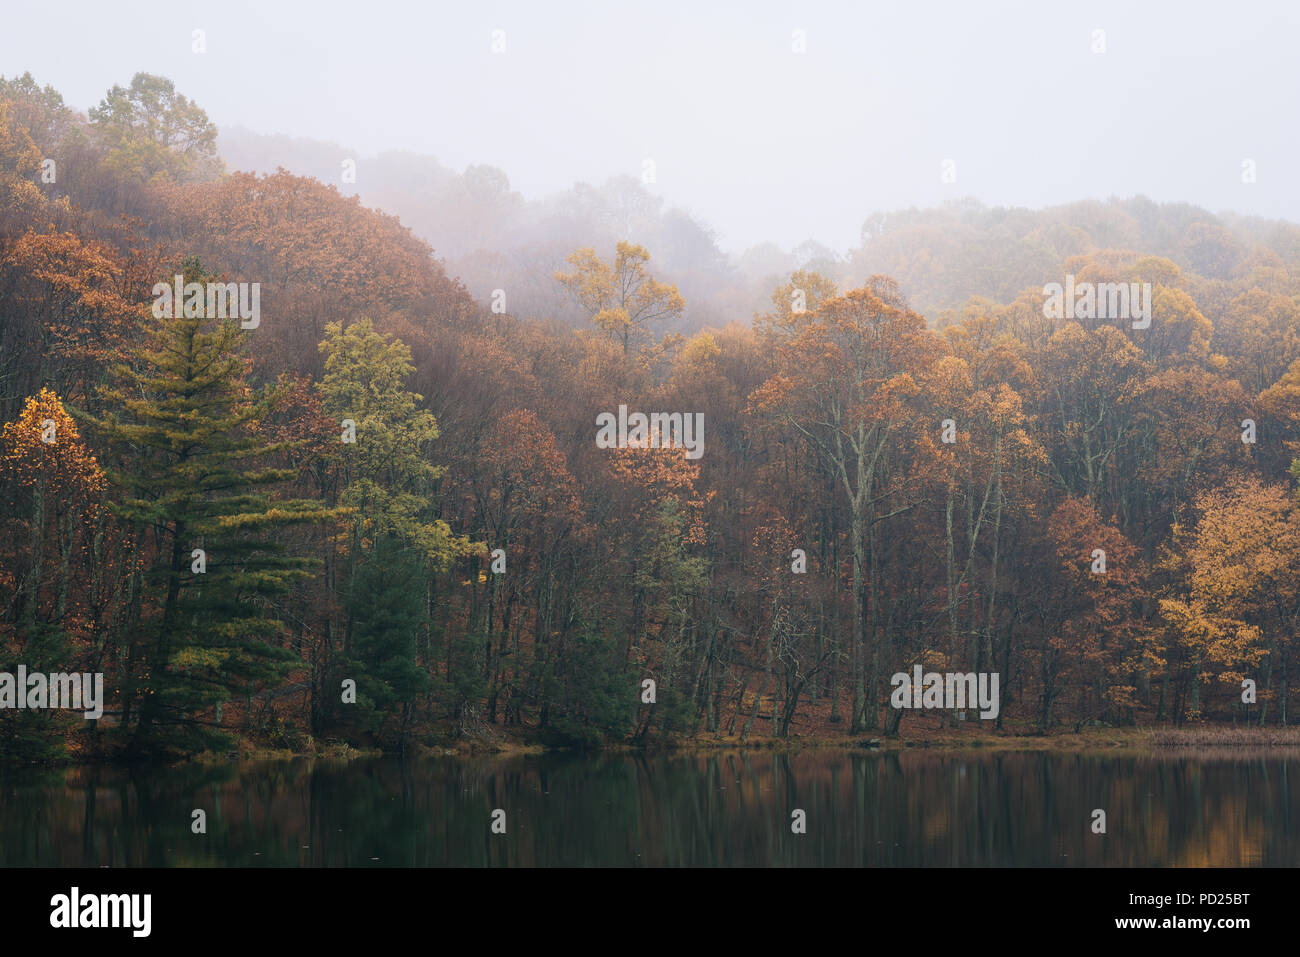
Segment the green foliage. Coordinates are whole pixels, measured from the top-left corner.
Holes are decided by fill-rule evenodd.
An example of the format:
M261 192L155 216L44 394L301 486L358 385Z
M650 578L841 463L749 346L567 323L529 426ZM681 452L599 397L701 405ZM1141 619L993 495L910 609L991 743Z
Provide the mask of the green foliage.
M67 756L64 740L60 733L81 720L79 716L55 709L7 709L0 709L0 759L11 763L51 764ZM70 657L71 643L65 632L56 626L29 620L19 631L15 642L0 647L0 672L15 674L18 664L26 665L28 674L63 670ZM28 689L20 687L15 689L18 695L25 695Z
M554 664L545 681L543 690L549 716L543 731L543 740L554 746L586 748L596 747L607 739L622 739L630 732L638 686L637 676L622 660L618 643L598 630L594 625L587 625L569 638L554 659Z
M126 175L146 180L159 179L185 182L212 178L222 170L216 151L217 130L200 107L176 90L171 79L141 72L136 74L127 89L115 84L101 103L89 111L90 120L109 152L109 165Z
M295 578L309 576L316 560L288 555L278 536L285 527L337 517L342 510L323 508L318 501L275 499L270 489L296 476L296 471L266 464L293 443L266 443L258 429L283 396L279 389L252 390L246 383L245 339L236 322L180 317L157 320L150 345L136 353L134 364L115 367L112 381L99 390L109 411L100 419L82 416L115 451L118 466L109 470L115 515L139 532L152 553L138 599L139 635L131 654L135 666L124 682L124 697L138 701L139 716L132 747L146 751L221 745L223 736L206 731L199 713L239 694L250 695L282 678L295 657L278 643L283 629L275 603ZM202 267L192 260L185 265L186 281L203 281ZM195 571L195 549L205 551L206 571Z
M686 531L682 506L674 496L666 496L658 504L634 578L635 584L649 593L651 609L668 622L680 622L687 613L691 598L708 586L707 563L702 557L689 555L684 542Z
M347 608L352 624L351 642L343 673L357 681L357 704L342 706L346 710L355 709L354 723L371 732L380 732L388 715L392 717L390 733L380 737L403 742L415 699L430 688L429 676L417 660L416 636L424 624L422 596L418 586L423 577L420 561L390 535L379 539L359 567Z
M400 341L377 333L369 319L344 327L338 323L329 324L320 349L325 355L325 375L319 386L324 408L336 421L352 419L356 427L356 443L340 444L336 458L342 486L340 502L355 509L354 530L358 540L391 534L417 546L430 562L442 569L465 545L453 536L446 523L433 517L433 487L444 471L428 462L429 446L440 435L434 415L418 407L422 397L406 389L404 384L414 370L409 349Z

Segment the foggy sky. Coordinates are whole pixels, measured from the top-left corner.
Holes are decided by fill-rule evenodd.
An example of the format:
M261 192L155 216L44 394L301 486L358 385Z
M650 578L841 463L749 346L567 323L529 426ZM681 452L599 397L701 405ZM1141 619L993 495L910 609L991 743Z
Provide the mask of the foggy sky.
M641 175L645 158L655 164L653 191L712 226L729 252L769 239L787 248L810 237L841 251L855 244L868 213L972 195L990 205L1032 206L1132 194L1299 221L1300 4L1292 2L879 3L577 3L125 2L93 2L8 5L0 17L0 74L31 73L83 112L139 70L168 76L218 124L337 142L365 156L394 148L431 154L458 171L475 162L499 166L529 200L617 174ZM190 51L195 28L206 30L207 54ZM1242 160L1256 162L1257 183L1242 183ZM954 161L957 183L941 183L941 163ZM795 29L806 32L806 54L791 52ZM504 30L505 53L491 52L492 30ZM1091 52L1096 29L1105 30L1105 53Z

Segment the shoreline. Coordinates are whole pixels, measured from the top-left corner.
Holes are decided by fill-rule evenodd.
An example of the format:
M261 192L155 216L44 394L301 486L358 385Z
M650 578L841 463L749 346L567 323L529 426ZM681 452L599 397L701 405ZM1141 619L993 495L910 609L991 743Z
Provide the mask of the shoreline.
M659 755L691 756L724 753L794 754L812 752L888 753L937 752L1108 754L1119 756L1219 756L1243 750L1277 752L1300 749L1300 728L1283 727L1249 728L1094 727L1048 733L1010 732L977 735L938 732L915 738L856 735L780 737L703 735L639 743L615 742L596 748L569 748L542 744L521 736L407 747L404 756L419 759L448 757L465 758L570 755L602 756ZM171 761L142 762L159 766L236 764L251 761L286 761L300 759L349 762L362 759L402 757L402 751L355 747L345 743L328 743L307 750L267 747L241 739L235 748L218 752L204 752ZM134 764L107 754L87 755L74 752L59 762L42 765L4 764L0 767L62 769L90 767L129 767Z

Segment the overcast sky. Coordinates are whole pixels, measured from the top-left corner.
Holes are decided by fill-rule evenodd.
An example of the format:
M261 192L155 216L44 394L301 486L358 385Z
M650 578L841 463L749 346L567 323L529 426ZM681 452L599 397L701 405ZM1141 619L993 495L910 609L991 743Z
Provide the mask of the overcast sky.
M429 153L458 171L475 162L496 165L529 199L620 173L641 176L646 158L654 162L654 191L716 228L723 247L734 252L767 238L788 247L810 237L842 251L854 243L869 212L972 196L990 204L1031 206L1135 194L1300 221L1300 2L1273 2L901 3L508 2L135 2L91 2L6 4L0 29L0 74L31 72L83 111L138 71L164 74L205 109L216 124L334 141L365 155L396 147ZM191 52L194 29L206 30L207 53ZM1244 160L1254 160L1257 182L1242 183ZM493 53L493 30L504 31L505 51ZM804 31L806 53L794 53L795 30ZM957 182L942 182L947 159Z

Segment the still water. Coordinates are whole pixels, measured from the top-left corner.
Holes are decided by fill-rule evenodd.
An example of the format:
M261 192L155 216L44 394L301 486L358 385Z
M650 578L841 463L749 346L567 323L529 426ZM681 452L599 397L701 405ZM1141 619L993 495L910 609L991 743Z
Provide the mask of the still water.
M0 866L1063 866L1293 866L1300 863L1300 807L1288 777L1300 756L1124 757L1085 754L908 752L863 754L822 751L790 755L756 752L693 756L578 756L286 761L148 770L82 769L40 775L4 773L0 777ZM194 809L206 810L207 834L191 833ZM806 811L806 834L791 833L792 811ZM494 810L505 810L505 834L490 833ZM1106 834L1093 834L1094 808L1106 812Z

